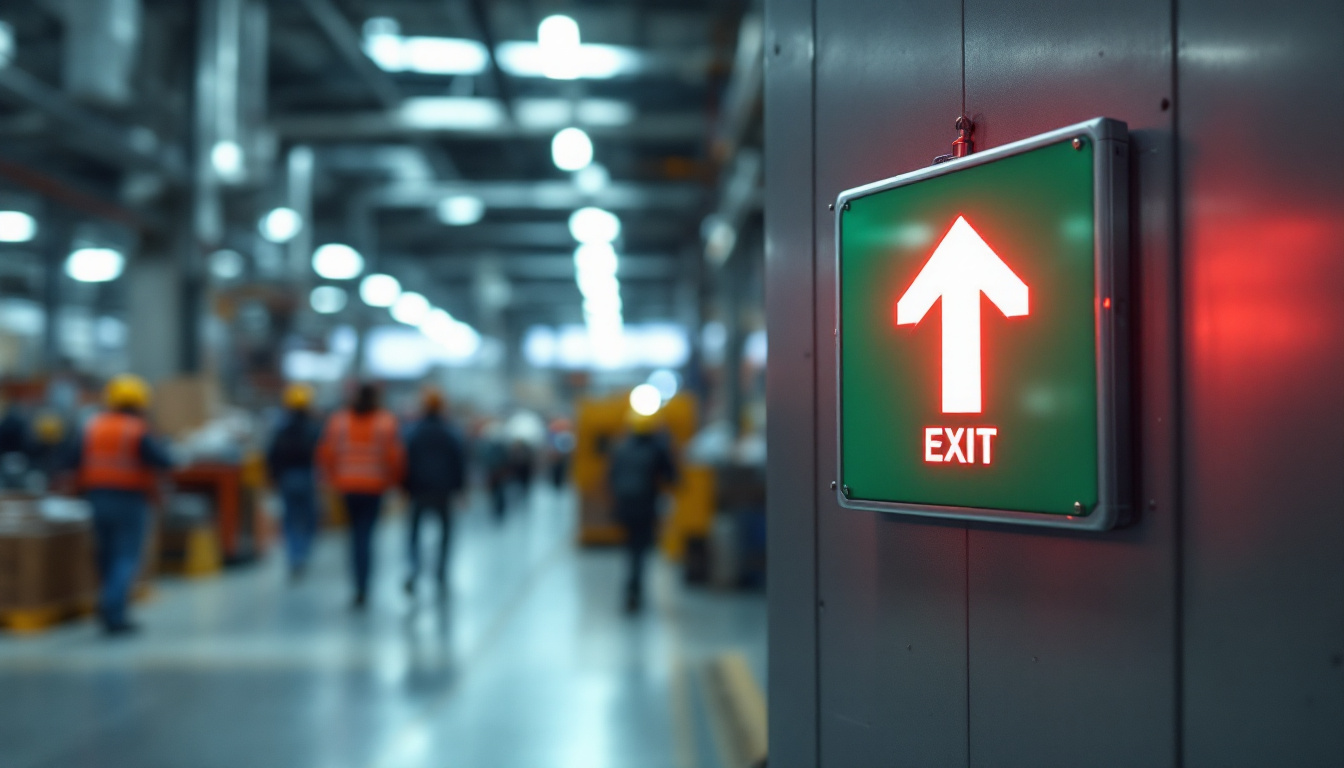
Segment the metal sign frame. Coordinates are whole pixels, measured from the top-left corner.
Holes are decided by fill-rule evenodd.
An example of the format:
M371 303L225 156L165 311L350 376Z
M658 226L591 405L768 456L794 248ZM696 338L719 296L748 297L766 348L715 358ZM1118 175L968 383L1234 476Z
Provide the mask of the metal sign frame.
M1130 493L1129 406L1128 271L1128 133L1126 123L1107 118L1097 118L839 193L835 205L836 436L836 498L840 507L918 516L1094 531L1106 530L1128 522L1131 515ZM1002 509L850 499L843 483L843 350L842 219L851 200L950 174L1047 146L1077 140L1094 142L1094 267L1095 345L1097 373L1098 505L1076 516ZM1111 310L1102 312L1101 298L1111 298Z

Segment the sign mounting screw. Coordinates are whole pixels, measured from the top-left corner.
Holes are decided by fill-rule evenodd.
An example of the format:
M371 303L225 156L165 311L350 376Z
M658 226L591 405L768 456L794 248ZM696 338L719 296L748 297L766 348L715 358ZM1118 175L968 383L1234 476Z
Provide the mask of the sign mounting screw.
M1075 502L1073 506L1075 512L1081 514L1084 510L1084 506L1082 502Z
M830 489L835 490L837 486L837 482L833 480L833 481L830 482Z
M828 203L828 210L834 211L834 203Z
M1081 150L1084 145L1084 140L1080 137L1075 137L1072 141L1072 145L1075 150Z
M850 496L851 491L849 485L845 485L841 487L842 494L847 498Z

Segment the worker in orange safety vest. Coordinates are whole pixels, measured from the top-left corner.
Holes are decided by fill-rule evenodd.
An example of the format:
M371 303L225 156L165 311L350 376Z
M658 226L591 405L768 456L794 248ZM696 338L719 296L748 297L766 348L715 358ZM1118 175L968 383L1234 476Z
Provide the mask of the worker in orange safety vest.
M365 608L372 565L372 539L384 492L401 484L405 469L405 454L396 417L380 408L378 390L373 384L360 384L350 408L337 412L328 421L317 450L318 467L325 481L342 494L350 525L352 574L354 581L353 607L357 610Z
M105 631L111 636L133 633L137 628L127 617L127 605L131 589L139 572L149 513L149 496L156 486L156 471L170 468L171 461L162 445L152 437L144 412L149 405L150 388L141 378L128 374L115 377L107 384L105 395L107 410L93 418L85 427L76 455L76 467L79 484L91 506L100 584L98 612Z

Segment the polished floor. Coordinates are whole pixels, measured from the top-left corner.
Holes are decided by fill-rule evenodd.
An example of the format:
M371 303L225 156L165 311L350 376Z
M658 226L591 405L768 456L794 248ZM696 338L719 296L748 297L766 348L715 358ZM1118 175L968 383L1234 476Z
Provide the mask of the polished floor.
M477 504L458 518L451 593L440 601L427 581L414 601L402 593L405 529L397 519L381 525L372 607L365 615L348 611L344 540L338 533L323 537L307 580L290 586L278 557L204 581L160 580L156 595L136 612L146 632L132 639L107 641L86 621L33 637L0 637L0 765L9 768L238 768L458 768L721 768L721 750L699 670L718 653L740 650L763 681L765 622L764 596L684 589L672 568L656 567L648 611L633 619L617 611L623 563L619 551L575 549L571 500L542 489L497 526Z

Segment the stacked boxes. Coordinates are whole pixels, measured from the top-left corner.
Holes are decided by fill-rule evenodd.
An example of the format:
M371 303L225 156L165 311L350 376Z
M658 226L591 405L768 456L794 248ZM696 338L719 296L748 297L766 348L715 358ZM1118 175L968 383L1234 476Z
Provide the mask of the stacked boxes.
M44 611L72 612L92 604L97 582L93 570L93 546L87 506L83 501L60 499L42 499L27 497L0 497L0 613L8 613L39 610Z

